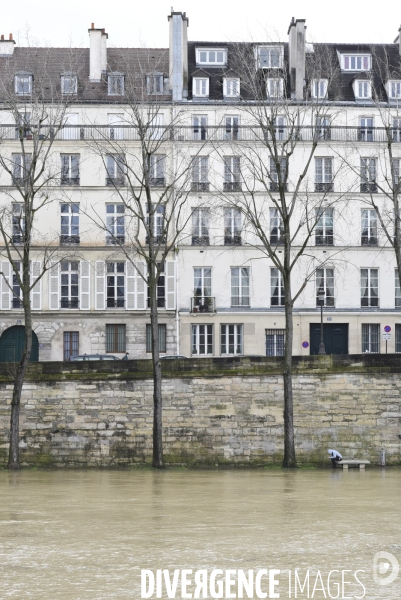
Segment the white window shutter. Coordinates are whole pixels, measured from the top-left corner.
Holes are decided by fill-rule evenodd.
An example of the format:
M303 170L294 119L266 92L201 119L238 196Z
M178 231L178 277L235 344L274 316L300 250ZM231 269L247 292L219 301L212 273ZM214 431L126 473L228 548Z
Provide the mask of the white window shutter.
M146 276L146 266L144 262L135 263L136 271L136 310L145 310L147 305L147 286L145 282Z
M4 261L0 263L1 270L3 274L0 277L0 283L1 299L0 306L2 310L11 310L11 291L9 285L11 285L12 279L12 271L10 263L8 261Z
M135 267L130 261L126 261L126 271L127 275L126 286L126 303L125 301L126 310L133 310L137 307L135 306L136 286L136 278L137 272Z
M42 310L42 277L34 286L31 291L30 295L31 309L34 310ZM31 261L30 280L32 282L36 280L41 274L42 270L42 263L39 261Z
M50 310L59 310L60 306L60 301L59 271L60 265L56 262L52 262L51 267L49 273L49 306Z
M87 261L80 261L80 310L90 310L90 263Z
M95 310L105 310L106 279L105 276L105 261L96 261L95 268Z
M175 301L175 261L166 261L166 308L171 310L175 309L176 302Z

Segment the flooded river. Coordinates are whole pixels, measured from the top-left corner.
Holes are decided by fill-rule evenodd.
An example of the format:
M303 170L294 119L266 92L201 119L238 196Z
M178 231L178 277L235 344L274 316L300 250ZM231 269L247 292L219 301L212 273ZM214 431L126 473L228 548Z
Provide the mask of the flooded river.
M47 600L112 600L141 598L141 570L169 569L172 577L174 569L207 570L209 575L214 569L250 570L277 569L275 591L283 598L295 597L293 580L295 568L303 584L309 569L310 592L298 590L297 598L314 598L353 597L393 599L401 597L401 575L387 587L378 584L395 568L384 558L386 574L379 574L374 582L372 566L375 554L380 551L390 552L401 564L401 530L400 513L401 469L391 469L343 472L336 470L286 472L270 469L254 471L167 471L162 473L146 471L40 471L0 474L0 598ZM261 587L269 595L268 576L263 576ZM341 592L341 578L345 578L345 589ZM163 583L161 597L168 597ZM237 594L234 586L227 591ZM335 570L329 582L328 573Z

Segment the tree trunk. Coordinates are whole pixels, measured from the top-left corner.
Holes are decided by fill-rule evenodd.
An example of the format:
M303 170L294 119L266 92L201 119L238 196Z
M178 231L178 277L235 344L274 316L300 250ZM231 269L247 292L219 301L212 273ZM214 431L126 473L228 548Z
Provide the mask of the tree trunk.
M290 275L288 274L284 280L285 306L285 342L284 365L283 377L284 389L284 451L283 468L297 468L295 451L293 413L293 397L292 374L292 356L293 334L293 320L291 290Z
M163 459L162 430L162 391L161 368L159 349L158 315L157 302L157 282L153 268L151 273L149 273L149 285L151 316L152 357L153 369L153 402L154 406L153 425L153 454L152 467L159 469L164 468Z

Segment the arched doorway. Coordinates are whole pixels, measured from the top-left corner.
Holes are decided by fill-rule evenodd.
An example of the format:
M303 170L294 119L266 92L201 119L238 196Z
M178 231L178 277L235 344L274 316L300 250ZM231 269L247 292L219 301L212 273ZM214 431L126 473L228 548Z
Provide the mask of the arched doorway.
M5 330L1 336L0 341L0 362L18 362L21 358L23 350L25 338L25 326L14 326ZM32 331L32 348L30 362L37 362L39 359L39 345L37 335Z

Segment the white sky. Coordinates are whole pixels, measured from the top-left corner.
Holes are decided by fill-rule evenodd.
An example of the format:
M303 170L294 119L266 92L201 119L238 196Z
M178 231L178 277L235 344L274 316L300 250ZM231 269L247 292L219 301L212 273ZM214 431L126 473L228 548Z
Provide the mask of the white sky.
M401 22L401 4L393 0L376 1L370 0L306 0L302 2L295 0L179 0L122 0L115 2L103 0L70 0L66 3L59 0L21 0L7 3L7 10L2 10L0 32L8 36L11 31L22 46L28 29L32 44L58 46L88 46L88 29L93 21L96 27L105 28L109 35L109 46L125 47L129 46L168 47L168 26L167 17L173 5L175 11L185 11L189 19L189 40L239 41L252 39L263 41L269 36L286 42L288 26L292 17L306 19L308 40L319 42L393 42Z

